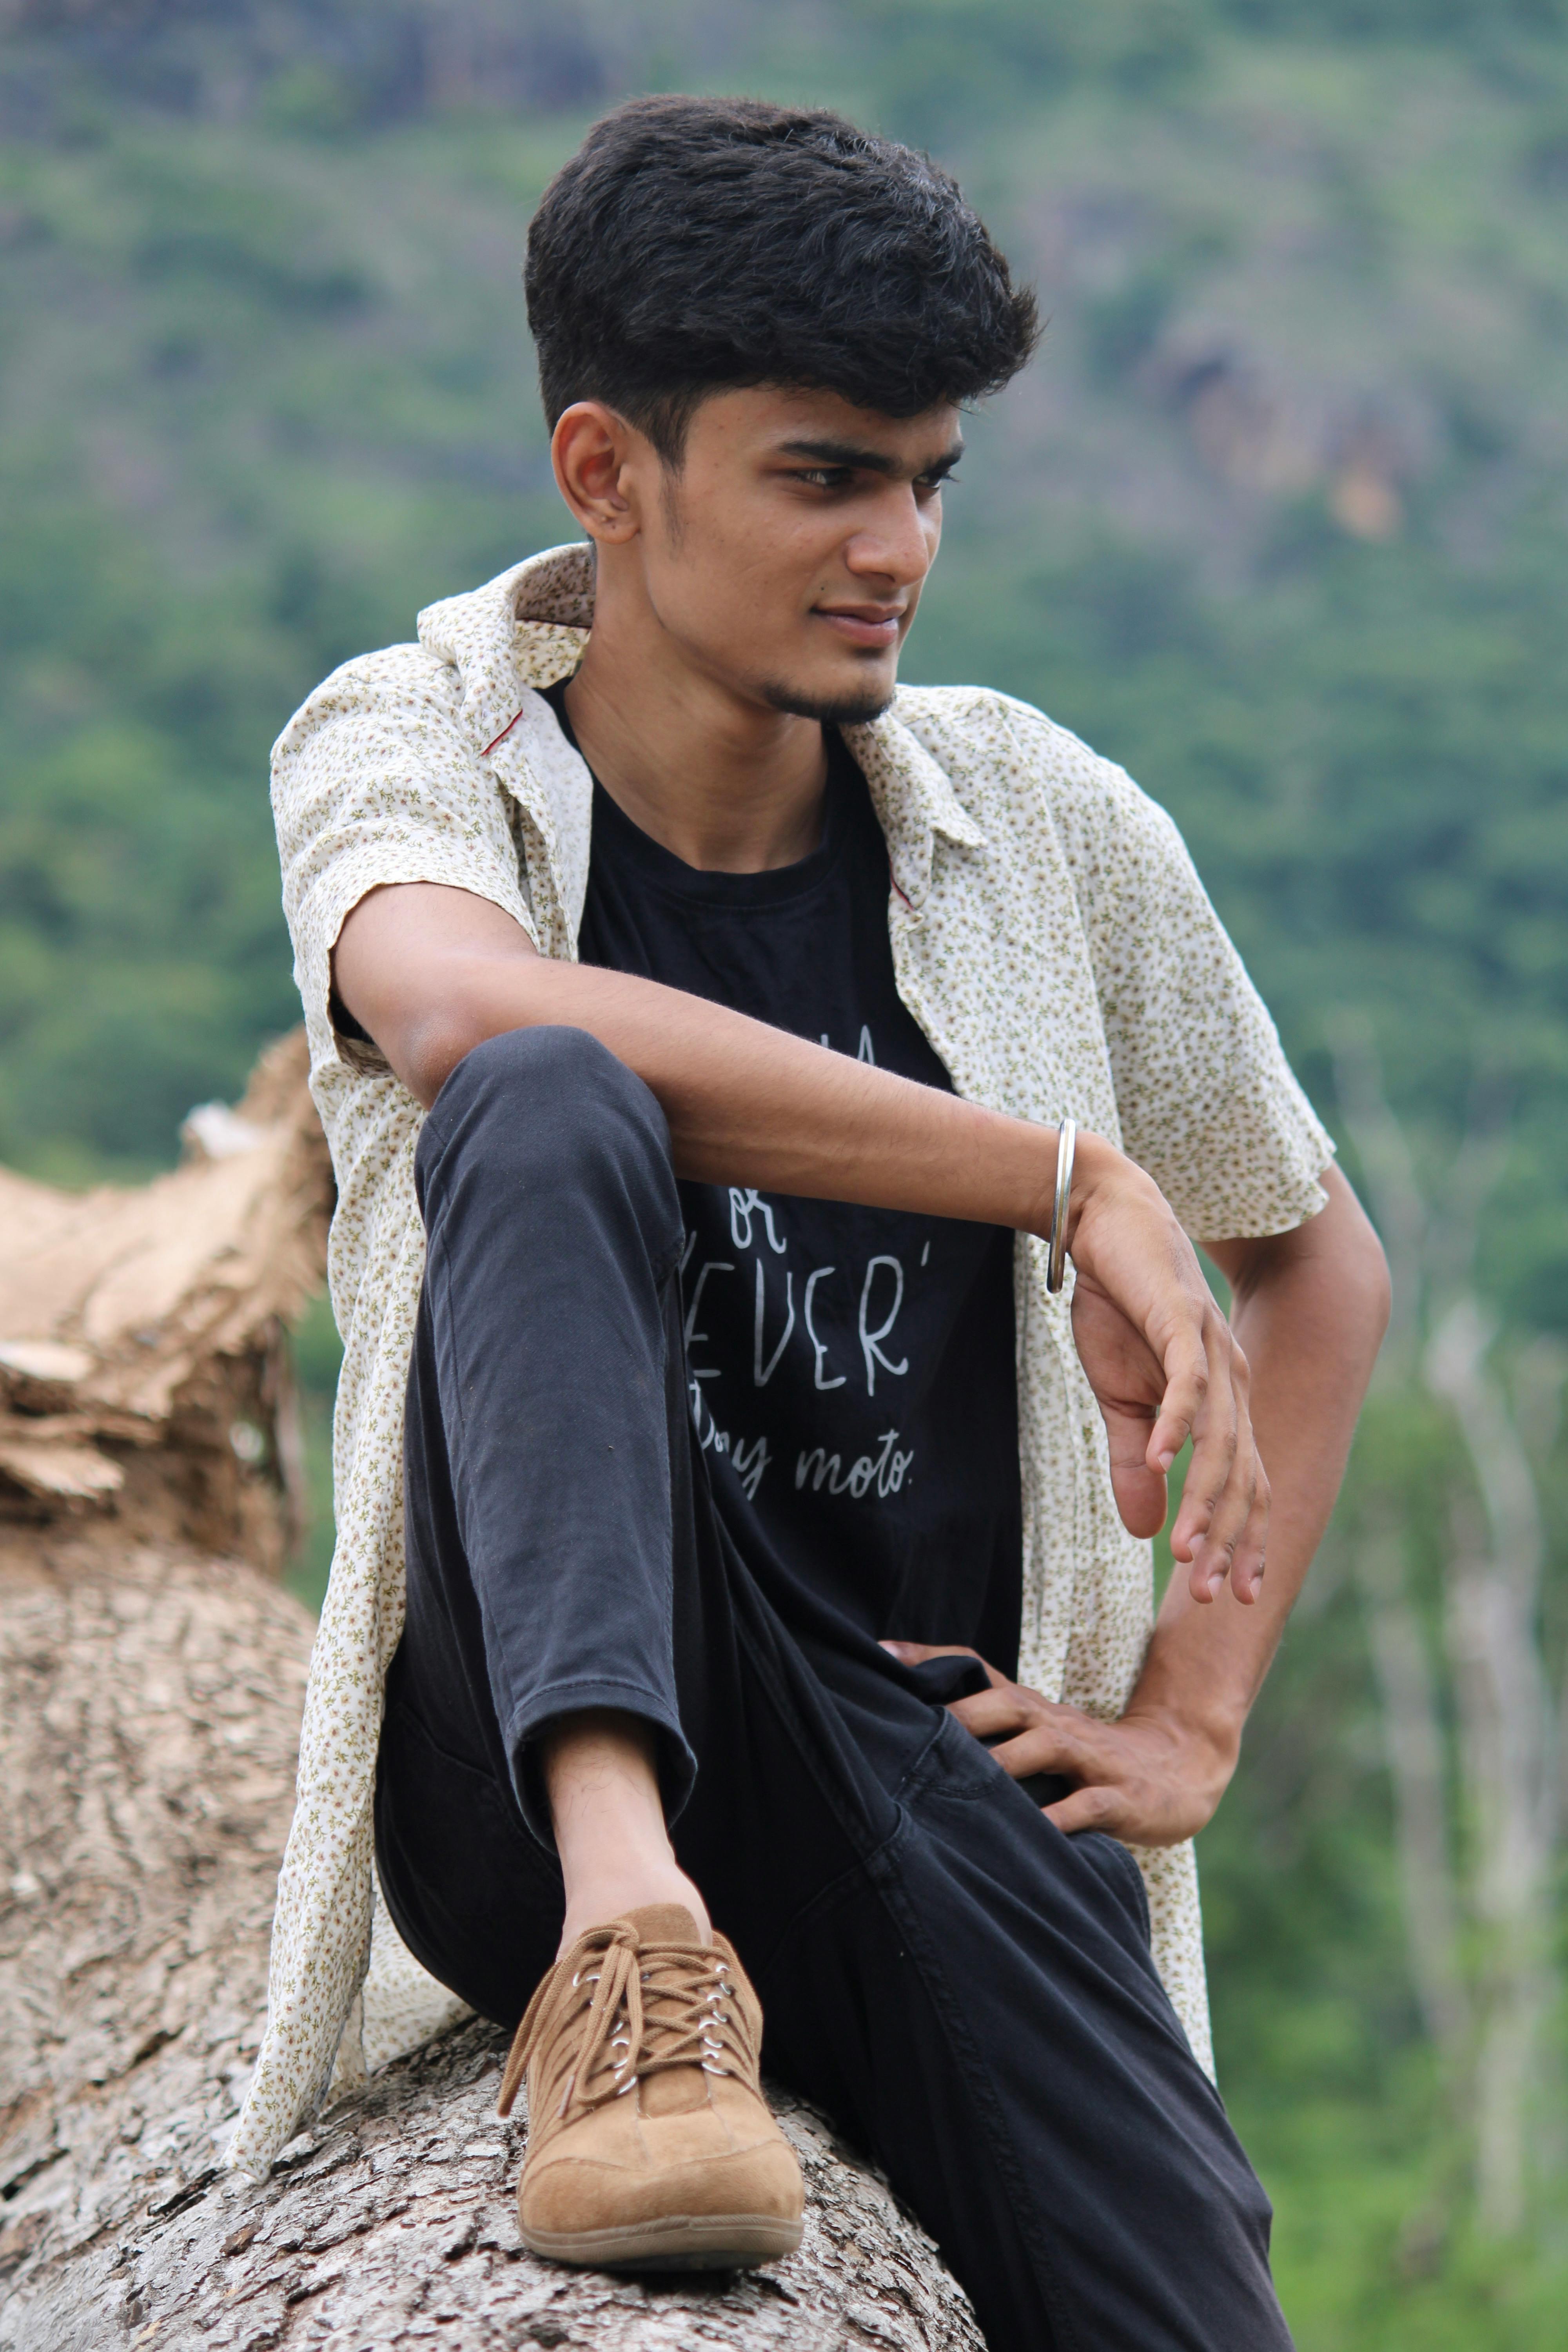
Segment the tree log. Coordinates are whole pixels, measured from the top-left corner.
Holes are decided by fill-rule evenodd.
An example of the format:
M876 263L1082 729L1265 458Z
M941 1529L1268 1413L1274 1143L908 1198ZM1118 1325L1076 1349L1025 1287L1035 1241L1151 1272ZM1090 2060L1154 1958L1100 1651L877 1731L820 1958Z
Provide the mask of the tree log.
M139 1195L103 1193L64 1208L31 1186L24 1239L9 1225L0 1273L0 1378L9 1371L0 1479L0 2347L13 2352L85 2352L105 2347L317 2347L576 2346L626 2352L708 2345L978 2352L973 2314L928 2240L820 2116L783 2094L775 2101L808 2180L806 2234L796 2256L753 2274L641 2281L548 2266L520 2247L512 2197L526 2127L493 2114L505 2036L474 2021L379 2071L300 2136L259 2187L222 2167L265 2012L268 1926L287 1827L312 1620L275 1580L290 1487L279 1321L319 1275L326 1179L292 1043L228 1129L215 1117L187 1167ZM103 1303L116 1284L143 1319L128 1328ZM39 1266L51 1252L58 1295L52 1314ZM116 1223L117 1245L94 1250L103 1220Z

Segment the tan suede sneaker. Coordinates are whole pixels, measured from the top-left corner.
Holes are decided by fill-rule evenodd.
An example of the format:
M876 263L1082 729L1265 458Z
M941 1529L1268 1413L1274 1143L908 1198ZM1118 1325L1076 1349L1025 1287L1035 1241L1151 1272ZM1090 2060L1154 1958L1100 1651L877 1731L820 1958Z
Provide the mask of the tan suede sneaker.
M726 1938L703 1946L693 1916L679 1905L646 1906L581 1937L540 1984L511 2044L498 2108L507 2115L526 2072L530 2137L518 2194L521 2234L531 2252L559 2261L603 2269L673 2270L749 2266L792 2252L800 2242L804 2189L797 2161L760 2091L761 2005Z

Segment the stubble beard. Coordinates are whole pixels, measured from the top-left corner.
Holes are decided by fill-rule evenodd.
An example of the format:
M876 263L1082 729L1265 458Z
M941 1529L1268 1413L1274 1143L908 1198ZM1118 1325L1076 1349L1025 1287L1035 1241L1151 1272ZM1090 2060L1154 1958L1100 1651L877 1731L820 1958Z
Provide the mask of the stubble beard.
M765 683L760 688L761 698L768 707L779 712L837 727L869 725L890 708L896 689L867 689L853 697L814 698L783 683Z

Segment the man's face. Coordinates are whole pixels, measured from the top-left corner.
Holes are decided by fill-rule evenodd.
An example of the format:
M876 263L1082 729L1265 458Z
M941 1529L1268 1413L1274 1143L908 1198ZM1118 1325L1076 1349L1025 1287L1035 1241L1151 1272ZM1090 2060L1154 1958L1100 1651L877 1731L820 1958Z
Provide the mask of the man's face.
M679 472L664 471L657 512L644 505L637 544L647 597L658 622L693 667L752 702L826 720L865 721L885 708L894 690L899 654L940 541L942 482L962 452L958 409L944 404L905 421L856 408L836 394L762 387L721 393L704 399L691 418Z

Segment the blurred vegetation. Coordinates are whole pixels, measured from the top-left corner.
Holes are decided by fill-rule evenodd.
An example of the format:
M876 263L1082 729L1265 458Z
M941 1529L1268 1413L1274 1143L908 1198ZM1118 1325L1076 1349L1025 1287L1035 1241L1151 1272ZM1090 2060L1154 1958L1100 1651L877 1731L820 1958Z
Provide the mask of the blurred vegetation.
M237 1091L258 1043L296 1018L265 788L267 745L310 685L349 653L409 635L416 609L563 535L537 415L518 277L530 205L594 111L635 87L737 87L836 103L942 154L1039 288L1051 327L1039 362L972 431L910 672L1004 685L1119 757L1175 814L1328 1123L1344 1139L1345 1038L1372 1056L1417 1187L1443 1201L1489 1138L1485 1202L1460 1244L1433 1209L1421 1317L1369 1417L1347 1497L1203 1853L1223 2077L1277 2203L1281 2290L1305 2352L1520 2352L1561 2342L1568 2235L1561 2123L1561 1837L1553 1843L1524 2207L1487 2219L1468 2047L1439 2048L1418 1997L1366 1548L1394 1515L1400 1591L1430 1670L1466 1998L1481 2036L1499 1977L1483 1895L1489 1812L1456 1629L1462 1541L1485 1483L1431 1370L1447 1265L1496 1324L1484 1359L1540 1507L1542 1579L1531 1624L1542 1674L1561 1691L1568 1624L1557 1353L1568 1328L1568 6L1552 0L1185 0L584 1L566 11L531 0L0 0L0 1159L66 1182L158 1165L193 1100ZM323 1428L335 1344L319 1312L300 1348L314 1422L320 1526L300 1578L318 1593L331 1539Z

